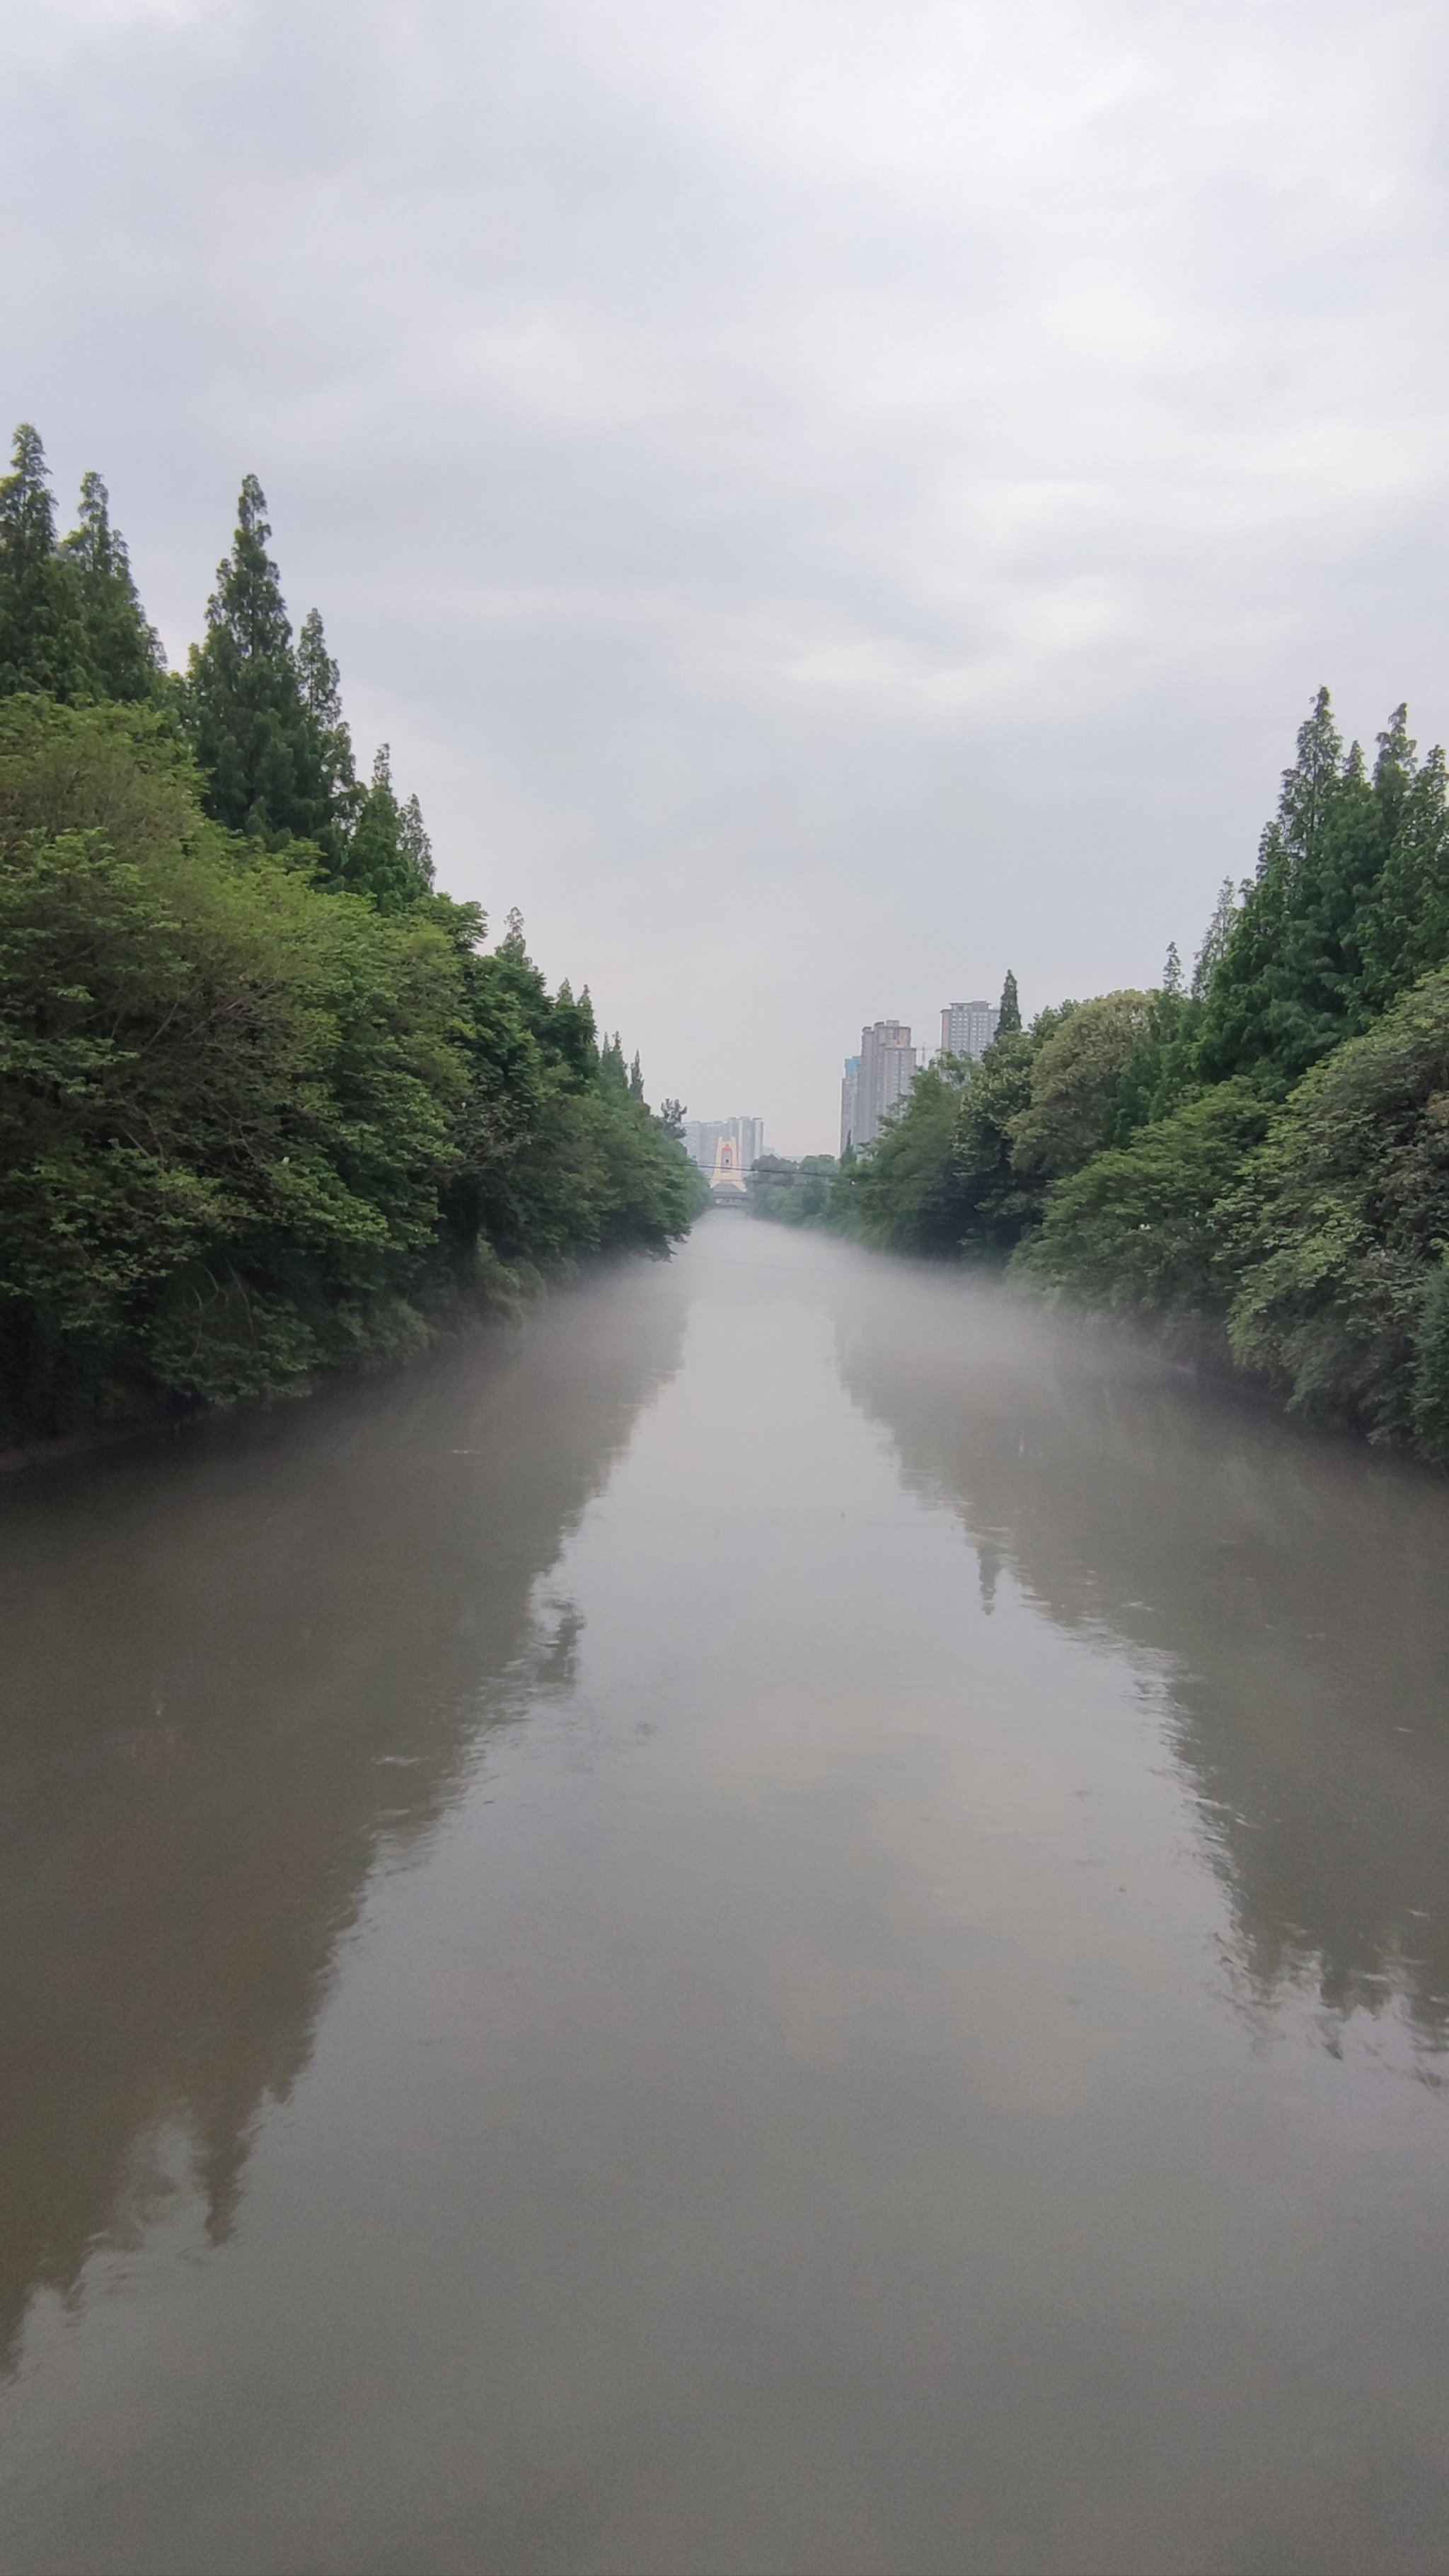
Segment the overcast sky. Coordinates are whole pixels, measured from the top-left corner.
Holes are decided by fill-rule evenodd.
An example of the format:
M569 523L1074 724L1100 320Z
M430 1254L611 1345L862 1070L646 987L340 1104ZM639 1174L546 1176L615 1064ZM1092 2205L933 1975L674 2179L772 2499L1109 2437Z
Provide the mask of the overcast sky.
M1404 696L1423 743L1448 734L1445 247L1448 10L1355 0L952 0L2 0L3 367L10 413L41 428L67 513L83 467L104 471L148 608L176 659L197 630L245 470L262 478L293 618L321 606L361 752L389 737L400 786L420 792L444 885L502 915L516 902L548 975L584 981L661 1092L706 1116L753 1111L785 1151L835 1144L840 1061L865 1018L900 1015L934 1038L942 1003L995 992L1012 964L1027 1006L1157 977L1168 938L1195 945L1223 874L1245 874L1311 692L1326 678L1346 728L1369 739Z

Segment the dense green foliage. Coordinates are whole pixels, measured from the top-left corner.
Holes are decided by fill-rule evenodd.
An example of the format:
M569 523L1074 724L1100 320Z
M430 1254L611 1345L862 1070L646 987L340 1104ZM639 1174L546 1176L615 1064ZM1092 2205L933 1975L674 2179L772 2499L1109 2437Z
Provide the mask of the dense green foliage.
M1442 754L1437 752L1419 769L1402 707L1381 736L1371 776L1356 744L1344 755L1325 689L1299 735L1297 761L1286 774L1277 816L1262 838L1256 880L1248 886L1206 990L1198 1063L1208 1080L1243 1071L1280 1094L1346 1038L1359 1034L1419 974L1443 961L1449 921L1449 835Z
M1040 1231L1018 1254L1018 1266L1052 1282L1070 1282L1076 1294L1115 1312L1171 1324L1176 1339L1193 1342L1204 1322L1220 1323L1232 1295L1234 1268L1231 1244L1219 1221L1219 1211L1237 1183L1245 1158L1264 1136L1268 1113L1249 1085L1237 1079L1198 1095L1164 1118L1146 1124L1130 1143L1097 1154L1058 1185L1044 1207Z
M842 1209L849 1209L855 1227L867 1241L920 1254L949 1252L960 1237L959 1193L952 1151L962 1083L969 1071L963 1060L946 1057L916 1077L907 1113L889 1121L878 1141L853 1162L838 1187Z
M139 606L123 539L110 526L107 490L99 475L89 472L83 480L77 529L57 543L53 505L41 440L27 423L16 432L11 475L0 480L0 696L33 689L70 703L144 701L159 695L163 663L159 645Z
M1234 1362L1280 1389L1291 1403L1449 1460L1449 780L1440 750L1419 761L1401 707L1379 739L1373 767L1338 737L1326 691L1317 695L1250 882L1222 887L1189 984L1173 948L1157 992L1122 992L1044 1012L1023 1030L1009 976L997 1038L979 1065L944 1058L923 1073L877 1143L840 1172L816 1220L901 1251L1001 1261L1047 1290L1150 1326L1178 1349Z
M1430 1451L1443 1450L1442 1425L1449 1401L1443 1314L1443 1259L1449 1239L1449 972L1439 971L1421 981L1373 1027L1320 1063L1289 1099L1246 1174L1234 1206L1240 1276L1228 1327L1239 1359L1280 1379L1299 1401L1347 1415L1379 1433L1417 1436Z
M275 565L265 549L270 533L261 486L249 475L243 483L231 555L218 566L216 589L208 603L205 640L191 652L184 700L186 729L206 781L206 806L216 820L256 838L294 837L317 840L335 830L338 818L329 789L324 723L308 700ZM315 668L332 674L319 624L311 632ZM349 755L335 784L345 792L353 786Z
M747 1178L752 1212L781 1223L796 1225L817 1225L826 1221L830 1210L833 1182L838 1169L835 1157L827 1155L808 1156L797 1162L769 1154L760 1156Z
M664 1250L698 1211L698 1182L674 1128L652 1114L616 1039L600 1045L587 993L548 992L514 917L490 952L480 911L433 892L431 851L416 800L398 802L385 747L360 791L333 664L314 613L294 650L255 482L244 485L237 536L185 682L167 681L97 477L87 477L76 536L57 542L38 439L22 430L0 512L0 1433L10 1439L303 1387L320 1368L407 1354L456 1317L513 1300L536 1268L607 1249Z

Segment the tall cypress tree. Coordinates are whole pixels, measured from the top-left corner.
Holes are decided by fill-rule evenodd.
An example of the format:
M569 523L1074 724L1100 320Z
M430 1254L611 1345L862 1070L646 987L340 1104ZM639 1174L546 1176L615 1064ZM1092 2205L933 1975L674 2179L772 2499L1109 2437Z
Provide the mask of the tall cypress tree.
M995 1035L999 1038L1020 1031L1021 1021L1017 982L1013 971L1007 969L1002 992Z
M1403 761L1398 737L1403 735L1405 711L1400 709L1380 747L1380 768L1391 762L1394 788L1386 804L1385 827L1392 825L1392 842L1360 928L1365 986L1373 1006L1381 1011L1423 974L1449 961L1449 777L1443 750L1436 746L1416 769Z
M60 547L61 558L74 574L83 632L83 647L89 691L99 698L140 703L156 695L166 661L158 638L146 619L133 582L125 540L110 522L107 486L94 470L82 479L78 524Z
M414 792L402 808L400 818L400 844L421 887L430 889L434 881L434 865L430 838L426 830L418 797Z
M207 807L219 822L262 839L319 838L332 818L320 732L306 704L276 564L269 555L265 496L256 477L248 475L242 485L232 551L218 568L216 590L208 603L206 639L191 655L186 691L187 727L208 782Z
M302 702L312 725L331 813L343 822L353 816L360 800L350 731L342 710L339 667L328 651L320 612L313 607L305 617L297 640L296 667Z
M1195 959L1191 990L1194 1000L1205 1000L1218 966L1227 950L1238 908L1238 889L1230 877L1222 881L1214 909Z
M73 703L89 694L85 635L79 586L73 567L62 558L56 544L53 504L42 442L34 427L23 422L15 432L11 473L0 482L0 696L31 690Z
M400 807L392 782L389 745L381 745L375 757L371 785L361 803L343 862L343 878L349 889L368 894L381 910L393 912L406 908L429 890L432 879L431 850L416 796Z
M1199 1068L1210 1081L1245 1072L1275 1091L1286 1090L1333 1047L1366 1026L1373 1010L1364 983L1360 936L1392 839L1412 747L1398 727L1381 740L1380 761L1371 781L1357 743L1344 753L1325 688L1299 733L1296 762L1285 774L1277 815L1262 837L1256 878L1234 919L1206 996Z
M560 985L549 1013L548 1036L550 1044L581 1081L588 1081L597 1072L598 1052L592 1005L587 985L576 999L566 978Z

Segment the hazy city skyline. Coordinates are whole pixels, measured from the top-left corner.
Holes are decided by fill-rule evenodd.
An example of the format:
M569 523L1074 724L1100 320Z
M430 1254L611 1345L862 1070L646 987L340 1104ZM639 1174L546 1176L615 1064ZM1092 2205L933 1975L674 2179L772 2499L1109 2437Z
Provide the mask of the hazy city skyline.
M244 471L262 478L293 618L320 605L364 759L382 738L424 807L443 884L502 918L517 903L544 971L590 982L602 1022L641 1053L650 1098L756 1099L782 1152L830 1148L842 1042L887 1003L932 1029L941 957L997 956L1018 973L1023 1007L1155 979L1170 937L1189 955L1224 874L1245 875L1314 687L1328 680L1346 733L1371 739L1401 697L1422 743L1449 733L1440 576L1446 531L1445 340L1433 326L1446 179L1436 120L1449 23L1420 9L1227 0L1211 13L1105 0L943 10L908 0L732 0L732 5L434 0L56 0L43 12L5 4L0 183L14 240L5 286L8 401L46 437L65 525L83 468L104 471L147 605L175 658L198 633Z
M759 1116L736 1114L728 1118L714 1120L686 1118L683 1141L691 1158L707 1178L714 1172L718 1144L727 1137L738 1149L739 1169L749 1171L764 1150L765 1123Z

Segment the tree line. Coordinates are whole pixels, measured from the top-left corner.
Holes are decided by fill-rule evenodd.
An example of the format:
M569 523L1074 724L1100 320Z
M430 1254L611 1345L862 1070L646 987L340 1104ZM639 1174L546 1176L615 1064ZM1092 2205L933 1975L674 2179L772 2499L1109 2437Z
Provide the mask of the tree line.
M23 425L0 494L0 1436L13 1440L303 1389L320 1370L407 1355L463 1316L515 1304L544 1270L613 1248L661 1252L688 1227L702 1196L674 1102L649 1110L638 1061L597 1029L588 990L547 989L514 912L491 947L483 910L440 893L418 799L397 793L385 744L361 780L320 615L311 611L293 637L259 483L243 482L235 532L184 672L172 672L143 609L101 477L85 475L75 529L60 536L41 440Z
M1173 947L1157 990L1124 990L1043 1010L1024 1028L1009 977L997 1036L979 1063L944 1057L922 1072L876 1144L857 1157L768 1167L755 1177L757 1213L834 1227L890 1249L1001 1265L1053 1295L1148 1326L1176 1352L1248 1370L1297 1408L1449 1460L1449 778L1440 748L1420 760L1401 706L1379 738L1371 765L1356 742L1345 748L1324 689L1303 726L1251 879L1224 884L1189 978Z

